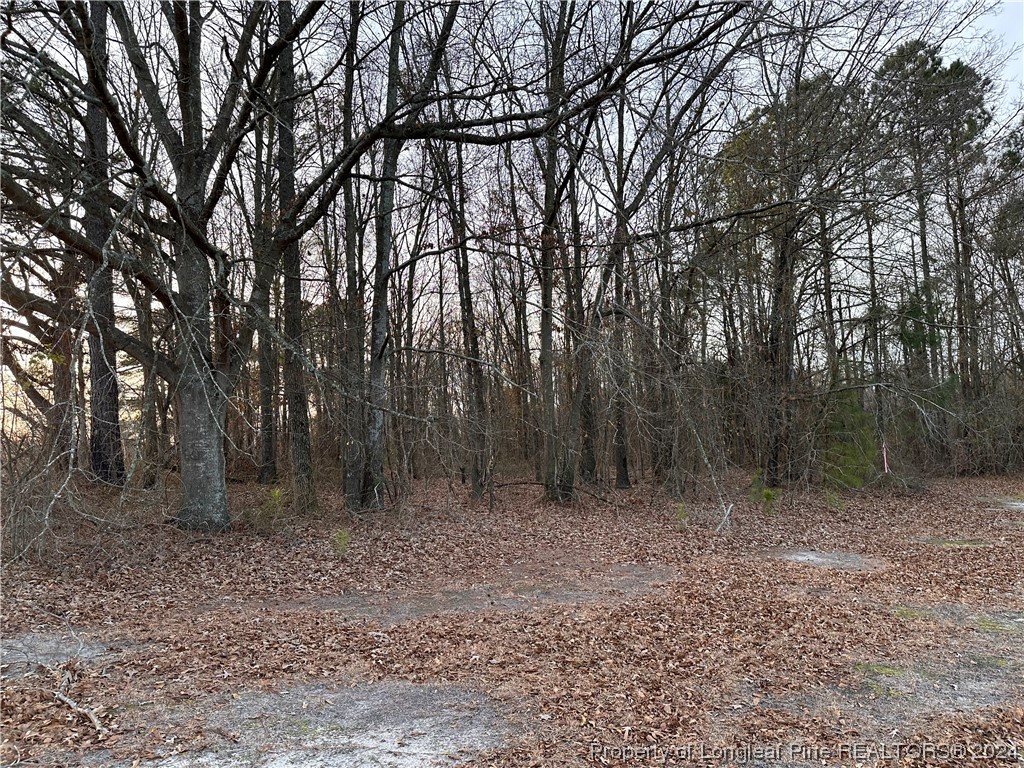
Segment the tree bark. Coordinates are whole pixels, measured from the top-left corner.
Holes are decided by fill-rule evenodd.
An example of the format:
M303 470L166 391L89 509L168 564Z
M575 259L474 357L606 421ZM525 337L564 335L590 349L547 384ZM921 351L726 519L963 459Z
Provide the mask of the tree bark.
M384 140L379 197L375 219L375 253L373 302L371 312L371 333L369 379L369 407L367 431L366 480L362 492L362 507L380 507L384 501L385 415L387 408L387 360L391 344L390 331L390 309L388 292L393 234L392 221L395 203L396 184L395 180L401 148L401 140L390 138ZM399 0L396 5L389 49L386 112L390 119L397 110L401 74L399 57L405 20L405 1Z
M116 371L116 351L105 344L99 332L89 334L90 382L90 453L92 474L100 481L118 485L124 482L125 466L119 418L119 386ZM87 183L92 189L83 196L85 216L84 229L89 242L101 249L108 249L112 228L109 213L99 201L101 191L108 190L108 134L106 117L100 104L94 99L89 102L86 113L86 155ZM88 297L90 309L103 323L114 324L113 273L108 263L94 268L88 282ZM92 56L106 72L107 8L103 2L90 2Z
M630 487L626 422L626 365L624 343L624 314L623 267L626 233L626 224L619 205L619 212L612 246L614 266L614 311L612 335L612 368L613 380L612 407L614 427L613 438L613 456L616 476L615 483L616 488L624 489Z
M298 241L293 239L285 246L282 256L284 292L284 335L287 342L284 352L284 387L290 421L289 431L292 483L292 506L298 511L309 514L316 512L317 499L313 475L311 435L304 367L302 360L303 341L302 316L301 256ZM290 210L295 198L295 112L294 45L290 42L282 51L278 67L278 169L280 210ZM292 24L292 8L290 0L283 0L277 5L279 16L279 32L283 37Z
M486 446L488 429L486 396L479 340L476 325L469 269L469 251L467 234L465 177L461 146L456 146L455 178L449 188L454 237L458 246L456 251L458 283L469 391L468 416L471 490L474 497L481 498L490 483Z
M552 501L564 502L571 499L574 491L575 457L567 454L564 461L560 456L558 448L560 444L555 397L553 332L554 312L553 300L557 250L559 246L558 215L558 150L559 144L556 127L552 127L544 141L544 194L540 272L541 294L540 349L539 363L541 382L544 486L547 498ZM546 31L550 60L547 78L546 96L549 109L556 109L564 91L564 76L568 18L572 4L559 3L554 28Z
M363 490L366 466L365 459L366 420L364 402L366 396L365 379L365 322L362 271L362 249L361 226L357 215L355 183L350 174L343 181L342 189L345 230L344 234L346 285L344 317L344 370L343 379L346 398L343 433L344 443L344 490L347 506L350 510L359 508L363 502ZM356 47L358 43L362 3L350 2L350 27L345 53L345 87L342 106L342 127L345 146L350 146L353 139L355 114L354 110L356 62Z
M54 297L59 311L47 343L51 369L53 393L52 402L46 413L50 434L50 458L63 473L75 466L78 449L76 434L77 420L73 365L75 353L74 344L73 307L78 271L77 263L70 258L61 265L54 287Z
M793 378L795 327L794 289L796 260L796 234L799 230L799 215L795 220L785 221L782 225L783 231L776 248L772 282L772 303L768 347L768 363L771 392L768 419L768 453L764 469L764 484L769 487L779 486L788 475L788 470L783 464L784 452L789 446L791 395L791 383Z
M213 366L210 305L213 283L210 261L184 226L176 241L176 271L181 334L179 355L181 371L177 384L180 465L183 493L177 522L188 530L219 531L231 527L228 509L223 438L228 392L228 377ZM194 1L181 12L175 35L179 53L178 98L181 115L182 158L178 158L178 199L183 218L193 224L199 237L206 238L206 225L202 213L205 185L197 164L184 159L202 156L203 150L201 46L203 20L200 4Z

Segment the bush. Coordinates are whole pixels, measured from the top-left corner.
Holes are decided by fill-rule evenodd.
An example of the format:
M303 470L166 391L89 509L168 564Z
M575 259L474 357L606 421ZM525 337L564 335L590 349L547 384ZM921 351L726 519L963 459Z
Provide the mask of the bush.
M823 471L825 484L835 489L858 489L875 479L878 475L879 448L872 416L863 408L855 392L847 392L840 395L834 402L834 410L827 423L826 432L828 441L825 453Z
M347 554L351 540L351 536L348 530L341 529L335 532L332 538L332 545L335 556L339 559L344 559Z
M242 514L242 526L256 532L266 533L276 531L282 527L285 517L285 512L288 507L288 493L283 487L271 487L267 492L261 504L257 507L244 510Z
M689 511L685 504L680 502L675 506L674 516L680 527L687 527L689 523L689 517L690 519Z
M750 501L760 504L763 513L767 515L772 514L776 511L776 505L782 494L781 489L771 487L763 485L763 475L759 470L754 479L751 488Z

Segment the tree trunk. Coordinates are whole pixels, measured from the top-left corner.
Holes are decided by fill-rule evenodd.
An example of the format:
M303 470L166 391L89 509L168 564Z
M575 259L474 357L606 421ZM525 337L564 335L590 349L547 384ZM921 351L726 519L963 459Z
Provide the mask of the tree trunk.
M276 420L274 375L277 362L276 349L272 338L266 330L259 332L258 365L260 417L259 426L259 441L260 459L258 480L260 484L271 484L277 482L277 437ZM269 318L269 303L265 308Z
M838 384L840 362L839 358L835 312L832 276L832 265L833 257L831 240L829 235L827 218L824 210L818 209L819 241L821 251L822 297L823 305L822 330L826 345L826 360L828 372L827 388L832 389Z
M284 336L288 343L284 351L284 387L290 421L289 430L292 479L292 506L302 513L314 513L317 506L311 452L311 435L306 387L304 381L304 366L301 358L303 347L301 279L301 257L298 241L293 239L286 246L282 255L284 291ZM288 43L279 59L278 84L279 115L278 146L279 205L282 211L290 209L295 195L295 121L294 46ZM282 35L292 26L292 9L290 0L284 0L278 4L279 30Z
M385 415L387 408L387 360L391 343L390 332L390 309L388 292L392 243L392 221L395 203L396 184L395 179L401 147L401 140L390 138L383 141L383 160L375 227L376 241L375 246L374 291L371 315L371 332L369 386L369 408L367 430L366 480L362 491L362 505L366 507L382 505L384 499ZM386 111L392 116L397 108L401 74L399 60L404 23L405 0L396 3L393 27L390 39Z
M468 409L471 489L474 497L480 498L490 483L488 475L488 459L486 455L487 425L487 406L479 340L476 326L469 270L469 254L465 206L466 195L461 146L456 146L456 174L453 187L453 233L458 246L456 252L458 281L463 332L463 340L469 385L469 398Z
M211 367L209 296L211 279L208 260L184 233L178 243L177 272L182 332L182 369L177 386L177 408L179 419L178 442L183 493L178 518L179 525L190 530L217 531L230 527L227 499L223 437L227 398L226 379ZM195 210L188 212L197 219Z
M882 358L880 340L880 322L881 307L878 293L874 230L874 212L869 208L865 214L869 287L869 319L868 323L869 339L872 362L872 370L871 381L877 384L882 380Z
M179 525L189 530L220 531L231 527L228 509L223 439L228 393L228 377L213 366L210 305L213 283L209 259L184 228L177 237L175 269L178 287L180 372L177 389L180 465L183 492L178 517ZM187 25L177 32L182 71L178 73L178 99L181 112L182 151L185 157L200 157L203 150L201 46L203 17L198 2L187 6ZM177 198L182 215L194 225L200 236L206 238L206 226L202 214L205 186L197 164L182 163L179 172Z
M790 390L793 374L795 307L793 306L794 296L796 249L795 237L800 225L793 221L782 223L783 231L777 247L776 261L773 269L772 304L768 348L768 362L771 397L768 419L768 453L764 469L764 485L771 487L780 485L789 472L783 465L783 452L789 448L791 394Z
M125 466L119 419L119 390L116 372L116 351L105 344L98 332L89 335L90 369L90 453L92 474L102 482L120 484L124 482ZM108 138L106 117L99 103L94 100L88 103L86 118L87 135L86 156L89 183L96 191L108 188ZM95 268L88 282L89 309L105 324L114 325L113 276L110 267L105 264ZM87 194L83 197L85 213L84 227L87 239L98 248L107 248L112 229L109 214L97 200L97 194ZM92 2L90 6L90 21L92 26L93 56L106 68L107 9L104 3Z
M577 179L574 174L569 185L569 198L572 234L572 265L567 275L567 290L570 294L571 320L575 342L574 352L582 402L579 471L583 482L592 483L597 480L597 460L595 446L596 429L593 388L593 351L586 338L587 321L583 295L584 289L583 248L584 235L582 227Z
M362 241L357 216L355 184L350 174L343 181L342 189L345 233L346 285L344 317L344 390L346 396L343 433L344 441L344 490L347 506L351 511L362 506L365 471L365 354L364 350L365 330L364 297L362 276ZM361 2L350 2L350 28L345 53L345 90L343 98L343 139L346 146L352 145L355 115L354 111L356 60L359 27L361 20Z
M625 489L631 486L629 477L626 423L626 367L624 343L624 312L623 267L625 247L626 229L620 206L612 248L614 264L614 309L612 337L612 368L613 382L612 405L614 427L613 438L613 455L616 476L615 483L616 488Z
M915 196L922 276L922 291L924 306L924 318L928 367L933 381L938 381L940 374L940 358L936 308L934 298L934 287L931 274L931 258L927 230L927 205L928 195L925 186L923 162L923 147L918 143L915 154L914 180L915 186Z
M48 352L51 364L53 394L52 403L46 413L50 434L50 456L60 471L64 472L75 466L78 446L77 431L76 397L73 368L75 330L72 321L76 276L79 272L77 265L69 253L69 259L62 264L54 286L54 296L58 309L51 338L47 340L49 348Z
M568 453L562 461L558 449L560 443L555 398L553 328L554 310L553 301L555 274L555 258L559 243L557 222L558 212L558 152L559 142L555 127L551 128L544 140L544 193L540 273L541 290L540 357L539 362L541 381L544 486L547 498L552 501L566 502L573 496L575 457ZM547 103L552 110L556 109L564 89L565 48L567 37L567 4L559 4L555 29L546 31L551 60L548 72Z
M162 448L161 436L157 421L158 403L160 396L158 376L151 365L143 364L143 394L140 418L140 434L138 440L139 452L132 462L132 471L133 481L144 488L152 488L157 484ZM139 340L149 348L155 348L153 335L152 300L150 292L144 287L129 282L126 287L133 299L139 331Z

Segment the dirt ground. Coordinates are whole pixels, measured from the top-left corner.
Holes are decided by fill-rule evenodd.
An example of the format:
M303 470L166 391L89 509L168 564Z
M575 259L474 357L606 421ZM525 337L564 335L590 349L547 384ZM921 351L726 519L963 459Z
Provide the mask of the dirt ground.
M912 491L898 487L845 494L786 491L768 504L738 481L725 489L734 508L723 528L717 499L709 490L679 502L648 487L587 495L571 506L546 505L533 485L503 488L492 511L457 487L425 485L400 509L367 521L351 521L329 495L317 520L278 520L264 532L242 531L215 537L185 534L153 517L145 527L74 526L61 529L43 560L4 566L2 726L4 764L109 766L212 767L679 765L805 768L811 766L1024 765L1024 478L950 480ZM241 520L266 505L267 489L238 485L231 502Z

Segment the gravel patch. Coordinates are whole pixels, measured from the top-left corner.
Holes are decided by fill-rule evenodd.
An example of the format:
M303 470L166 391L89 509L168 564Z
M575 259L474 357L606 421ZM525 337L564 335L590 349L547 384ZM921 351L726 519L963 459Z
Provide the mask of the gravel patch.
M198 702L191 710L157 713L153 716L202 717L204 732L222 737L220 743L202 751L163 757L144 763L151 768L423 768L451 765L501 745L508 735L509 726L484 694L461 688L386 681L339 689L322 686L303 686L277 692L246 692L229 696L227 702ZM99 755L88 765L115 768L129 768L134 762L112 760L109 754Z

